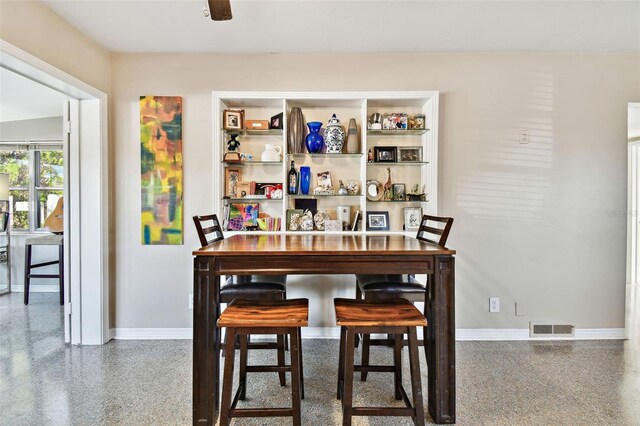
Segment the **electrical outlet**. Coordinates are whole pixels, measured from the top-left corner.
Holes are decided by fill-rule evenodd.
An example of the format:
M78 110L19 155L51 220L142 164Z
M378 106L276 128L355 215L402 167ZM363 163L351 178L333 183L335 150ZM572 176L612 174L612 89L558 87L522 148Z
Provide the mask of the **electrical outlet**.
M526 129L519 131L519 140L520 144L528 144L529 142L529 131Z
M189 309L193 309L194 305L194 298L193 294L189 294L188 307Z
M523 304L521 303L516 302L515 305L515 316L523 316L525 315L524 311L525 311Z
M499 297L490 297L489 303L490 301L490 307L489 312L493 313L497 313L500 312Z

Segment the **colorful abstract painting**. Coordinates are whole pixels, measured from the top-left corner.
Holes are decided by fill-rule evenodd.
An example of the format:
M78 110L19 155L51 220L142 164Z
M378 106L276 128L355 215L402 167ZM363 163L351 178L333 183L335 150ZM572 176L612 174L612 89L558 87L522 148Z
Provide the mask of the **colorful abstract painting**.
M231 203L230 205L228 227L229 230L242 230L246 226L258 226L259 208L259 204L239 203Z
M141 96L140 101L141 165L141 225L141 242L145 245L179 245L183 244L183 201L182 113L182 97L148 96Z

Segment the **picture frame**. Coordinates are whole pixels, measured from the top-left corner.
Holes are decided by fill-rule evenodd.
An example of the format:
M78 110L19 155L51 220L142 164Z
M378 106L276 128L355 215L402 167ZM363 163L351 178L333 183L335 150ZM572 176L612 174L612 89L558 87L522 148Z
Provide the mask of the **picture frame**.
M425 114L416 114L410 117L410 129L415 130L424 130L425 128L426 118Z
M269 129L283 129L283 112L271 117L269 124Z
M301 220L304 213L303 209L287 209L286 214L286 231L300 231Z
M389 211L366 211L366 231L389 231Z
M406 231L413 230L417 231L419 229L422 218L422 207L407 207L403 209L404 223L404 228Z
M236 168L226 168L225 173L225 180L226 184L225 187L225 195L229 197L233 198L237 197L237 185L240 181L241 175L241 170Z
M398 147L398 162L422 162L422 146L409 146L407 147Z
M244 128L244 110L225 109L223 113L223 128L226 130L240 130Z
M374 162L397 162L397 148L388 146L380 146L378 147L374 147Z
M405 184L403 183L395 183L397 184L392 184L393 200L396 201L403 201L406 199Z
M322 171L324 172L317 173L318 185L318 187L327 188L333 188L330 172L328 171Z

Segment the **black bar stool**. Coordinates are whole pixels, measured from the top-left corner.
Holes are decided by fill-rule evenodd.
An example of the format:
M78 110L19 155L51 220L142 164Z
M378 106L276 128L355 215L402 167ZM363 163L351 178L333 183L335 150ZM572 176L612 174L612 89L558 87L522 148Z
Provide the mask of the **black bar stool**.
M404 299L376 300L358 300L335 298L334 302L337 321L337 325L341 327L340 346L337 392L337 398L342 400L343 414L343 425L351 425L352 416L410 416L417 426L424 425L424 412L416 327L427 325L425 317L412 303ZM352 407L354 371L369 372L394 372L394 388L396 400L404 400L405 407ZM394 335L394 362L392 366L384 365L370 366L354 365L354 345L356 333L388 333ZM413 406L402 385L401 360L402 337L405 332L408 336L408 340Z
M27 238L25 241L25 258L24 293L24 304L28 305L29 301L30 281L33 278L59 278L59 283L60 305L64 305L64 256L63 235L54 234L45 235ZM39 245L42 246L58 246L58 260L49 261L35 264L32 264L32 248ZM37 268L53 265L58 263L58 274L32 274L31 270Z
M301 327L308 325L308 299L297 299L266 301L253 301L237 299L228 305L218 320L217 326L226 328L227 339L220 418L220 425L228 425L233 417L292 417L294 425L301 425L301 401L304 397L303 373L301 339ZM292 408L236 408L238 400L244 400L246 395L246 377L248 372L274 372L283 373L287 371L291 372ZM290 351L291 361L290 365L257 365L247 366L247 335L266 334L289 335L291 342ZM240 336L240 357L239 386L232 401L232 392L235 349L235 336Z

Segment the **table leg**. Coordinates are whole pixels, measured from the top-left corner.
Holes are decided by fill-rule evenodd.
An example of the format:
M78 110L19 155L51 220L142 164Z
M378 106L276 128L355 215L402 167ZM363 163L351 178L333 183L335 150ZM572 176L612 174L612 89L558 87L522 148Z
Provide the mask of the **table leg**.
M428 370L428 407L430 415L436 423L455 423L455 290L455 259L451 256L435 256L434 274L430 281L430 285L426 295L425 306L428 324L426 331L424 346Z
M192 399L193 425L214 425L219 413L219 379L220 375L219 356L220 336L216 323L218 312L219 277L215 276L214 270L215 258L211 257L196 258L194 260L194 309L193 332L193 394Z

